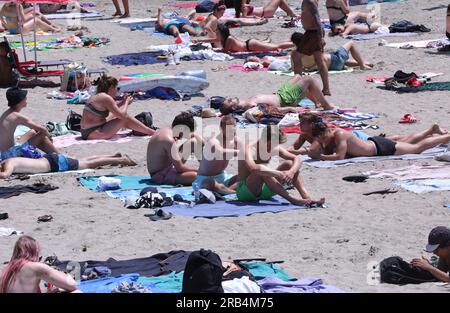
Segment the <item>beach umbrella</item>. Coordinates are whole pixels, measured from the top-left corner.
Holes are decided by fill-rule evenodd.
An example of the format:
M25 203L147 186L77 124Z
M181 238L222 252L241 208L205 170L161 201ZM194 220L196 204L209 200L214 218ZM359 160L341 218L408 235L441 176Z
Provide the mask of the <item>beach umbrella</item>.
M0 0L0 2L5 2L26 3L32 3L33 7L34 13L36 12L36 4L41 3L51 3L62 4L67 3L74 2L77 0ZM34 14L33 18L34 24L33 30L34 44L34 50L36 66L38 61L37 58L37 44L36 31L37 33L36 26L36 14ZM25 60L26 62L26 55L24 39L23 37L22 30L20 30L22 45ZM19 23L21 22L20 20Z

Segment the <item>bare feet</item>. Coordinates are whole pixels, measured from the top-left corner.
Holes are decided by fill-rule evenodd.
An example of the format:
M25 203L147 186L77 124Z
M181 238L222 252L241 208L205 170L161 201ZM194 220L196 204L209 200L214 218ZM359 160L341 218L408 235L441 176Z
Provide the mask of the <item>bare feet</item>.
M113 157L122 157L122 154L119 152L118 152L114 154Z
M365 63L367 64L364 64L364 66L361 66L360 69L363 70L368 70L372 69L374 65L369 63Z
M122 15L121 11L117 11L111 16L121 16Z
M126 18L130 17L130 13L126 13L122 15L121 14L120 18Z
M437 124L433 124L432 129L433 134L444 135L448 133L448 130L444 129L443 129Z
M320 200L303 199L299 199L292 202L292 204L297 205L307 206L318 205L323 205L325 202L325 198L320 198Z
M131 166L135 166L138 164L133 160L126 154L123 157L124 163L122 164L126 165Z
M327 89L323 89L322 92L324 96L331 96L331 92Z

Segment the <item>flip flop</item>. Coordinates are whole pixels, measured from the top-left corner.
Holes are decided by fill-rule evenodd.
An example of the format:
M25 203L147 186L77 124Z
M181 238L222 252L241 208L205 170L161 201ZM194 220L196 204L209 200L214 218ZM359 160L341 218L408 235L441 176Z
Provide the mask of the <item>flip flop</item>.
M417 118L416 118L411 114L405 114L399 121L399 123L410 123L408 124L414 123L418 121Z
M53 216L51 215L45 215L38 217L37 221L40 222L49 222L53 220Z
M0 220L4 220L8 219L9 216L8 213L0 213Z
M357 183L364 182L370 177L366 175L350 175L352 176L348 176L341 178L344 180L349 182L353 182Z
M157 208L156 213L154 216L150 216L150 220L155 221L162 220L166 220L170 219L173 215L172 213L163 211L162 209L158 209Z

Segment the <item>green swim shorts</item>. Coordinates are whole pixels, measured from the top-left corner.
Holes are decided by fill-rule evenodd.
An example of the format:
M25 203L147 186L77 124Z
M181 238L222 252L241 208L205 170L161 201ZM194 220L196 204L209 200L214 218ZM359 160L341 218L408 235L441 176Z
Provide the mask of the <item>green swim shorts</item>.
M296 107L299 103L303 98L304 100L305 96L302 90L298 84L292 84L288 82L282 85L277 92L277 96L278 95L280 99L280 103L282 107L291 106Z
M253 202L261 200L266 200L270 199L275 195L264 182L261 193L257 196L254 195L249 189L245 181L240 181L236 190L236 192L237 196L240 201L249 202Z

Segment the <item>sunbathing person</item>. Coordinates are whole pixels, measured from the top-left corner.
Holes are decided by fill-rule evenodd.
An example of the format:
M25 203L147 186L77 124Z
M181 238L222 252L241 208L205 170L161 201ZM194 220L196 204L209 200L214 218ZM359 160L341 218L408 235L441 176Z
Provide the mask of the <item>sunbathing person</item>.
M446 23L446 36L450 41L450 3L447 8ZM448 44L442 47L438 48L438 51L443 52L450 52L450 44Z
M48 22L48 20L44 21L37 13L35 20L32 13L25 14L23 7L19 4L12 2L5 4L0 11L0 18L1 18L3 27L7 30L12 34L27 33L33 31L34 27L34 23L36 23L36 29L41 31L48 32L57 32L61 31L61 28L53 24Z
M289 5L286 0L267 0L268 2L262 7L256 7L250 4L245 0L238 0L234 2L240 2L240 6L235 4L236 17L246 17L255 16L259 17L270 18L274 16L278 8L281 8L288 16L293 18L301 16L295 13Z
M194 118L191 113L186 112L182 112L175 117L171 127L166 127L159 130L155 134L149 141L147 151L147 168L152 180L155 184L180 185L190 186L196 178L198 169L185 164L192 151L199 152L196 159L201 159L202 147L203 142L202 139L194 135L195 127Z
M135 166L137 163L130 159L127 155L123 156L119 153L114 155L96 155L85 158L77 159L72 159L62 154L52 153L50 154L45 154L41 159L36 159L17 157L6 159L0 163L0 179L4 179L8 178L13 174L35 174L40 173L74 171L86 169L93 169L101 166L110 165L118 165Z
M39 262L40 250L38 242L30 236L22 235L17 241L14 247L13 253L11 258L0 274L0 293L41 293L40 285L42 281L49 283L56 287L68 292L79 292L77 289L77 284L74 278L69 274L57 270L45 264Z
M290 109L297 106L302 99L307 98L314 102L318 106L322 106L324 110L331 110L334 108L325 98L321 92L317 83L313 78L305 76L296 75L291 79L282 85L278 90L276 94L263 94L254 96L244 100L240 100L239 98L227 98L220 107L221 113L226 115L238 111L245 111L259 104L269 105L281 108L282 113L294 112Z
M289 41L283 42L276 44L270 43L268 40L262 41L255 39L250 39L243 41L231 35L229 29L223 24L219 22L218 29L218 36L213 40L207 41L212 43L215 48L221 49L225 52L231 52L229 53L240 52L263 51L275 51L289 48L293 47L293 43ZM194 39L193 38L192 42L201 42L201 41Z
M450 140L450 133L425 138L413 144L404 142L396 141L380 136L369 137L367 140L363 140L344 130L339 128L329 128L323 123L316 123L313 130L313 135L318 141L323 150L315 155L311 154L309 156L315 159L334 161L354 157L387 156L409 154L419 154L426 150L437 146L440 144L448 144Z
M382 27L388 27L385 25L383 25L377 22L374 22L370 23L366 21L367 22L360 23L344 24L336 23L332 26L331 30L332 30L330 34L344 36L359 34L364 34L373 33Z
M128 107L134 99L128 95L119 103L114 100L118 93L118 82L115 78L104 75L98 81L96 94L90 97L84 108L80 124L81 128L81 135L84 140L105 139L111 139L120 129L125 127L150 136L154 134L154 130L148 127L127 113Z
M437 279L440 281L448 283L450 282L450 278L449 274L450 270L450 229L444 226L440 226L433 228L430 233L428 239L428 243L423 251L434 254L439 257L439 259L437 267L434 267L425 257L413 259L411 262L411 264L429 272Z
M24 156L24 149L31 145L47 153L57 153L58 151L52 142L51 137L46 127L37 124L27 117L20 113L23 109L27 107L27 91L14 87L8 89L6 93L9 108L0 115L0 159L4 160L13 157L20 157ZM28 126L31 130L21 136L17 143L15 141L14 135L16 128L21 125Z
M326 0L326 6L330 22L332 27L337 24L341 25L357 23L359 21L366 21L371 18L375 18L375 13L373 12L368 13L358 12L351 12L350 9L349 0Z
M238 153L238 145L236 135L236 121L234 117L230 115L224 115L220 122L220 134L207 141L203 149L203 153L202 157L196 178L192 185L196 185L200 188L205 188L212 191L216 191L221 194L231 194L235 193L237 176L232 176L225 171L229 164L229 161Z
M240 201L249 202L263 200L267 200L278 194L291 203L297 205L302 205L323 204L326 199L323 198L317 201L311 200L300 175L301 160L279 145L285 141L285 138L276 125L268 125L262 132L260 138L254 143L245 146L244 151L245 158L238 161L238 185L236 191L237 196ZM273 156L278 156L285 160L274 170L267 166ZM281 184L293 185L299 193L300 197L291 196Z
M176 16L169 19L165 19L162 15L162 8L158 8L157 19L155 26L155 30L166 34L171 35L177 38L180 36L180 33L188 33L192 36L198 36L202 33L202 29L197 25L191 22L188 18L184 17Z
M349 41L331 53L324 53L323 56L325 62L329 70L338 71L344 70L345 66L352 67L359 66L361 70L371 69L373 65L364 61L356 47L355 43L353 41ZM311 71L318 70L314 57L299 53L302 42L303 33L295 32L291 37L292 42L297 46L297 49L292 51L291 58L292 67L295 74L302 74L303 70ZM349 52L353 58L354 59L350 59Z
M313 135L313 130L315 125L323 122L323 119L317 115L312 113L299 114L299 120L301 128L301 133L292 146L288 147L288 151L297 155L313 155L322 148L319 143ZM433 124L431 127L423 131L407 135L394 135L386 136L386 134L381 134L379 135L393 141L399 141L413 144L418 143L426 138L431 137L434 135L443 135L448 133L448 131L442 128L437 124ZM360 139L367 140L371 137L364 132L357 130L351 130L350 133ZM307 141L311 145L307 148L301 148Z
M75 1L67 4L51 3L40 3L39 5L39 9L42 14L52 14L56 13L60 10L64 10L77 11L83 13L87 13L88 11L82 8L79 2Z

